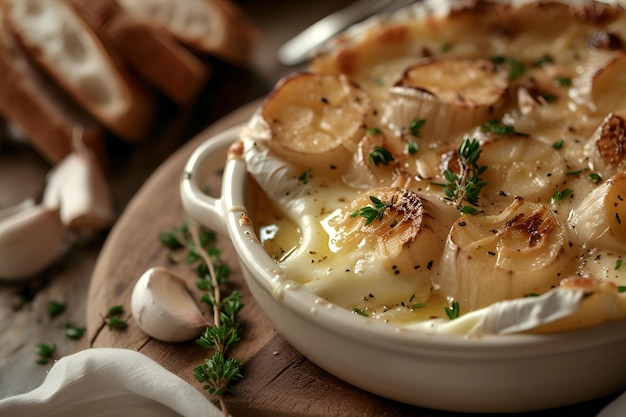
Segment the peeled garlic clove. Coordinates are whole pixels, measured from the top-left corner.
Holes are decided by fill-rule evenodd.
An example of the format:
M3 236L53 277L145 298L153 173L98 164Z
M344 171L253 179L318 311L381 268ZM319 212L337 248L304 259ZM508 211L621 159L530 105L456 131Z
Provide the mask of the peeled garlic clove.
M93 232L110 226L114 216L112 197L103 173L95 158L87 147L80 140L74 139L74 151L65 158L49 172L42 202L45 206L59 208L62 221L70 230L87 235Z
M529 137L509 136L503 136L489 140L481 146L480 164L488 166L482 177L494 194L501 192L508 196L521 197L528 200L537 201L548 203L555 190L559 189L566 179L567 167L561 156L552 146Z
M626 170L626 123L623 118L617 115L610 113L604 119L584 147L585 153L585 158L588 158L591 169L606 178L610 177L620 171Z
M626 246L626 173L619 173L601 184L585 197L583 201L571 212L569 222L572 226L574 235L581 244L586 244L609 250L623 251Z
M438 262L445 243L444 237L452 222L458 215L456 209L443 202L424 198L410 190L392 187L380 187L364 192L345 208L336 211L321 221L324 230L319 230L314 221L298 224L304 235L299 250L280 264L290 276L304 284L307 289L332 302L345 307L368 309L389 307L407 300L413 295L413 302L424 302L430 296L432 288L431 276L439 266ZM374 206L372 196L388 206L368 224L366 218L352 214L363 208Z
M58 210L37 205L33 205L31 200L17 206L3 210L0 219L0 280L17 280L31 277L36 274L41 272L55 261L62 253L65 246L64 239L65 229L60 219Z
M435 61L417 65L407 70L404 76L391 90L391 101L382 118L390 128L399 134L408 127L412 119L424 119L428 121L421 130L421 136L439 138L452 136L494 118L504 103L508 85L508 76L505 71L488 61L476 59L451 59L440 61Z
M163 267L155 267L144 272L135 285L131 297L131 308L133 317L139 328L149 336L162 341L171 342L178 342L190 340L198 336L209 324L202 314L195 301L187 289L184 280Z
M558 284L558 277L569 275L573 264L565 228L552 211L542 204L527 202L517 197L503 213L491 216L479 216L465 215L460 217L452 227L442 256L440 273L434 279L444 297L454 298L465 313L502 300L522 297L535 293L541 294Z

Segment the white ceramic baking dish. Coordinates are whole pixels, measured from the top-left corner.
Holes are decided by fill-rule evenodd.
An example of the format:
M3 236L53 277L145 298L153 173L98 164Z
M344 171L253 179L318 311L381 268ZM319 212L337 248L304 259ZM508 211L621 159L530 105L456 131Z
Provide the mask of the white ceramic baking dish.
M246 282L254 298L281 335L306 357L335 376L374 394L407 403L441 410L488 413L529 411L562 406L599 397L626 388L626 362L623 358L626 347L626 320L615 321L585 329L549 335L512 335L471 338L462 335L438 334L400 329L376 320L360 316L323 300L289 279L262 247L251 221L256 186L249 176L243 158L226 158L227 148L237 140L238 129L234 128L206 140L193 154L187 162L181 182L181 197L186 213L205 226L229 236L239 257ZM221 196L208 196L202 190L202 185L209 172L224 166Z

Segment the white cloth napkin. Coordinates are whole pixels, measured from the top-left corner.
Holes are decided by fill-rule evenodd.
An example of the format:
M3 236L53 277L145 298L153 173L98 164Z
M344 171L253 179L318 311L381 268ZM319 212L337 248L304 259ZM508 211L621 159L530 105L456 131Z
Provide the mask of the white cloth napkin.
M30 392L0 400L0 416L39 417L72 417L77 416L106 417L149 417L223 417L222 412L215 406L198 390L148 357L134 350L109 348L95 348L86 350L62 358L53 365L42 385Z
M596 417L622 417L626 416L626 391L619 396L604 408Z

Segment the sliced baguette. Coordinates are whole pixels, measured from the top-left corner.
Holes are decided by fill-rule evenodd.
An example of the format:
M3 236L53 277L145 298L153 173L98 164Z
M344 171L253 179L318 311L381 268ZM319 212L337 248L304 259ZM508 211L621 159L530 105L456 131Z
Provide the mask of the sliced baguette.
M238 6L228 0L119 0L120 4L132 13L141 18L153 21L163 26L183 44L200 53L215 56L234 65L243 65L248 62L253 48L258 38L258 30L253 23Z
M144 19L139 19L121 7L117 0L71 0L71 4L80 16L84 19L110 50L115 50L128 65L145 80L178 105L184 107L192 106L208 79L209 69L208 64L204 64L162 27Z
M64 0L1 0L0 5L6 25L16 36L20 43L33 59L71 96L88 112L103 125L118 136L129 141L136 141L144 138L151 127L154 115L155 102L152 92L134 78L118 64L93 32Z
M72 132L77 129L82 132L84 142L97 156L102 166L106 165L103 130L97 122L85 112L45 74L41 72L0 20L0 113L22 133L42 156L52 164L56 163L70 153Z

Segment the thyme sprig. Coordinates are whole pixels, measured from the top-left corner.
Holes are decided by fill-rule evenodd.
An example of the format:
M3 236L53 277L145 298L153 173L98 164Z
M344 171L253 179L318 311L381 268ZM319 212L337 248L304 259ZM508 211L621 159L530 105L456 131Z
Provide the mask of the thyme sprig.
M477 209L480 191L489 183L483 181L480 177L487 169L487 166L478 166L478 160L482 152L480 148L480 143L475 139L464 138L458 149L459 164L459 174L447 169L443 173L447 183L443 184L435 184L443 186L443 190L446 198L454 203L457 208L464 214L474 214L479 213Z
M377 219L382 220L385 210L394 204L391 202L384 202L374 196L369 196L370 200L375 206L366 206L359 209L355 211L351 214L351 217L355 217L360 216L366 219L365 225L367 226Z
M167 247L171 249L187 248L188 253L183 261L189 264L198 263L195 269L198 277L197 287L206 292L200 300L205 303L212 309L213 317L213 325L206 328L196 341L197 344L212 352L211 356L205 359L204 363L195 367L192 372L197 381L204 384L203 389L216 396L225 417L229 415L224 396L232 382L243 377L240 371L242 363L239 359L228 358L226 354L229 348L241 340L241 327L237 319L237 315L244 306L241 302L242 294L236 291L224 296L222 292L227 287L230 270L220 259L221 252L215 243L217 238L214 233L203 228L194 221L187 219L182 227L173 228L172 232L159 234L159 239ZM169 256L172 260L176 258Z

